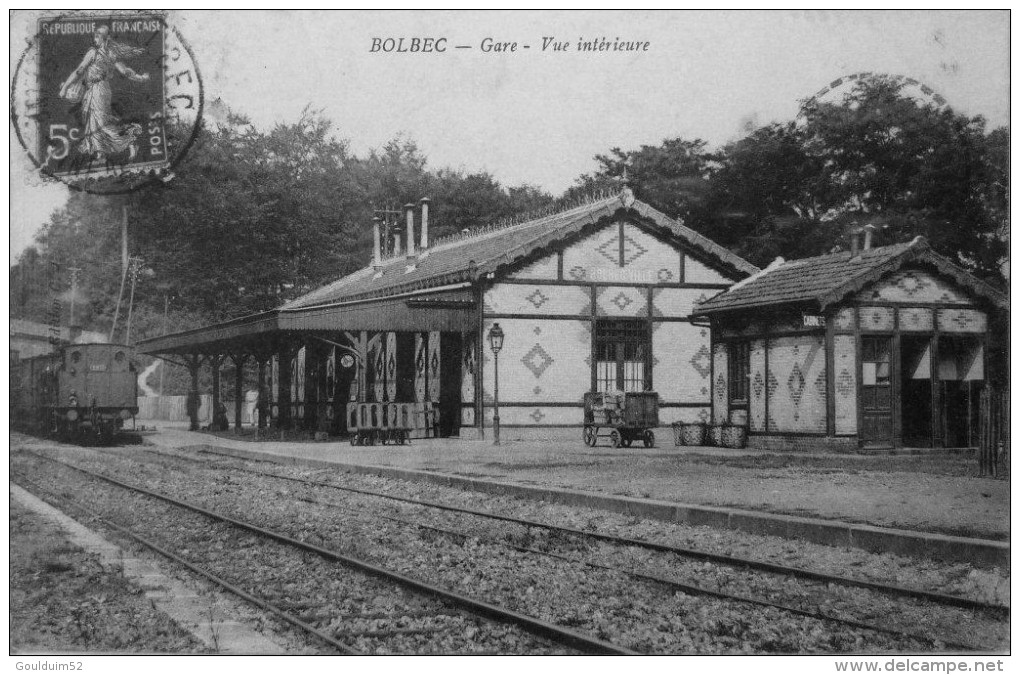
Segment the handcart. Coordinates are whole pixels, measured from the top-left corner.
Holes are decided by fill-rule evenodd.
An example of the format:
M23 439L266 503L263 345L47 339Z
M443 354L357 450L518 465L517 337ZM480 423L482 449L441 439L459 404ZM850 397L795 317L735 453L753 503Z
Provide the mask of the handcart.
M588 447L595 447L600 438L607 438L614 448L631 446L633 442L641 440L647 448L654 447L655 441L653 429L659 425L658 413L659 399L657 392L620 392L589 392L584 395L584 419L583 440Z

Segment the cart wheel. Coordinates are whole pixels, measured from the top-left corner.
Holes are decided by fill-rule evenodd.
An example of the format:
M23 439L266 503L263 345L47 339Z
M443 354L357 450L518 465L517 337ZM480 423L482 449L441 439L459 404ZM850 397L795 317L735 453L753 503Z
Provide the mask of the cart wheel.
M585 425L583 432L583 437L585 445L589 447L594 447L597 442L597 429L590 425Z
M655 442L655 438L654 433L650 430L645 430L643 437L644 447L649 448L654 447Z
M618 448L621 447L622 441L622 436L618 430L613 430L610 434L610 440L614 448Z

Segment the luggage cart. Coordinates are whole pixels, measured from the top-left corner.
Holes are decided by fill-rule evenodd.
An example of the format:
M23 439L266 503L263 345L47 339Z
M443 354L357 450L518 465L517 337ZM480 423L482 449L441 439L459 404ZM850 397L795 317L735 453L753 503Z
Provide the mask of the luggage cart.
M588 392L584 398L584 419L583 440L588 447L595 447L600 438L608 438L614 448L631 446L633 442L641 440L646 448L654 447L655 439L653 428L659 425L658 415L659 399L657 392Z

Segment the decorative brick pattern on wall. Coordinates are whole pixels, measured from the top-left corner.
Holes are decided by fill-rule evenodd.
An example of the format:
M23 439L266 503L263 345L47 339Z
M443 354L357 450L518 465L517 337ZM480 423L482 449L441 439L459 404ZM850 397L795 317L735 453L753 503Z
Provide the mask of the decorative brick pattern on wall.
M372 370L373 384L372 392L374 397L372 401L381 402L385 400L386 386L386 338L385 334L380 334L379 338L372 345L369 350Z
M565 249L563 255L564 279L570 281L593 281L593 271L600 268L613 267L619 268L618 252L614 258L614 244L618 247L618 225L610 224L592 235L581 240Z
M929 332L933 330L934 319L933 318L933 310L928 308L915 308L906 307L897 309L898 313L899 329L902 331L924 331Z
M589 288L581 286L497 284L484 294L484 309L486 314L525 314L548 315L590 315L591 298Z
M836 335L833 339L835 434L857 434L857 381L856 338L851 335Z
M709 299L721 291L714 289L691 289L653 288L653 316L660 317L675 317L686 318L690 316L696 303Z
M734 281L726 277L715 270L688 256L685 262L685 282L692 283L728 284Z
M623 229L624 235L624 266L629 269L638 269L654 273L656 282L679 282L680 252L671 246L646 233L632 224L625 224Z
M520 279L558 279L558 255L554 254L546 256L514 273L508 276L511 278Z
M648 310L647 303L647 290L642 287L612 286L596 287L596 313L600 316L641 317L647 317Z
M500 376L500 400L512 402L582 402L584 393L590 390L591 382L591 326L590 321L545 319L500 319L499 323L505 334L504 346L499 356ZM483 353L484 365L483 372L485 401L491 401L494 381L494 370L491 350L486 348ZM488 334L493 320L485 320L484 334Z
M440 395L441 339L441 333L438 331L429 332L428 347L428 400L434 402L438 402Z
M851 332L855 329L855 308L851 307L844 307L837 310L834 316L834 323L836 331Z
M939 330L944 332L977 333L987 331L987 317L985 313L977 310L969 309L938 309L938 322Z
M863 307L859 308L860 324L861 331L893 331L895 324L895 310L890 307Z
M766 355L767 349L765 340L753 340L750 346L749 385L749 426L751 431L758 432L766 432L766 408L767 386Z
M423 402L427 400L428 356L429 358L428 345L428 333L415 333L415 402Z
M826 432L826 395L824 339L812 335L771 339L769 344L767 389L769 394L768 413L770 432Z
M713 422L717 424L727 423L729 418L728 399L728 352L727 345L719 343L714 345L713 361L714 367L712 392L713 400Z
M858 299L864 302L875 299L892 302L913 303L922 303L927 302L949 304L968 304L970 300L967 293L948 280L941 279L925 271L913 269L903 269L882 280L858 294Z
M386 401L395 401L397 392L396 361L397 354L396 343L396 332L387 332L385 342L385 360L386 364L385 371Z
M655 323L652 339L653 369L653 387L660 397L660 402L694 403L703 402L707 405L711 398L711 369L710 334L709 329L678 322Z

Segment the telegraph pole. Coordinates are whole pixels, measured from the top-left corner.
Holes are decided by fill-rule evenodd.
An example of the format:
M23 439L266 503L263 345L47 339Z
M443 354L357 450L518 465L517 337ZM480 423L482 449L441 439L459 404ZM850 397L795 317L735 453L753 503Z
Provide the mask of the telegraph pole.
M69 270L71 274L71 293L69 313L69 328L75 326L75 303L76 299L78 274L82 269L78 267L70 267Z
M122 276L114 318L110 329L109 342L113 343L116 326L119 316L120 307L128 274L129 261L128 254L128 247L127 228L128 222L127 205L122 206Z

